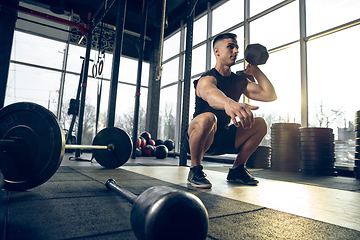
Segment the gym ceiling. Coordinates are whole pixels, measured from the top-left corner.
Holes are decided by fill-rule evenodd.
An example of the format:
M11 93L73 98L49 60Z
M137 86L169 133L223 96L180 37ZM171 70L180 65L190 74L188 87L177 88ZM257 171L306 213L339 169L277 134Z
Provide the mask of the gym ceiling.
M65 14L69 15L72 11L74 15L78 15L83 23L87 23L87 17L89 12L93 17L99 10L100 12L96 15L101 17L105 4L109 10L107 14L103 17L101 22L112 26L116 26L116 22L119 0L51 0L20 0L20 2L35 6L39 9L43 9L58 14ZM143 0L127 0L125 23L123 42L123 50L122 54L136 59L138 54L136 46L134 47L138 41L138 37L140 33L142 21L142 4ZM164 33L164 39L175 31L179 29L182 21L186 24L187 0L166 0L166 17L167 21ZM158 15L159 15L159 7L161 10L162 0L147 0L148 8L148 14L146 30L146 42L144 60L148 62L150 44L147 43L151 41L152 35L160 23ZM195 9L195 17L207 10L208 1L212 6L221 0L193 0L196 4ZM110 8L108 7L112 2L113 4Z

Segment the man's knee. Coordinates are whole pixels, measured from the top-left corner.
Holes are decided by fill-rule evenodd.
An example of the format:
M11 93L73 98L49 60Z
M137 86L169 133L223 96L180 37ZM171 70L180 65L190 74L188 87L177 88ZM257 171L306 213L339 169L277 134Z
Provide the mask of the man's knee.
M194 128L200 129L205 132L214 131L216 131L217 119L215 115L214 114L210 112L207 112L199 115L195 118L190 126ZM192 125L194 126L191 126Z
M257 127L259 132L264 136L267 134L268 130L268 126L266 120L261 117L256 117L255 119L255 123Z

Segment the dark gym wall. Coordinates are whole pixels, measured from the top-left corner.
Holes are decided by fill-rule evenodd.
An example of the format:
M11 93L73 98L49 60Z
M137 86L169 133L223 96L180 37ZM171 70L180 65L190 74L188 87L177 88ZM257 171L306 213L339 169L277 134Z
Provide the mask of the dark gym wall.
M1 68L0 75L0 107L1 109L4 105L6 90L8 76L10 61L12 45L15 26L17 13L16 9L7 8L3 6L0 9L0 54L0 70ZM10 0L17 5L19 4L19 0Z

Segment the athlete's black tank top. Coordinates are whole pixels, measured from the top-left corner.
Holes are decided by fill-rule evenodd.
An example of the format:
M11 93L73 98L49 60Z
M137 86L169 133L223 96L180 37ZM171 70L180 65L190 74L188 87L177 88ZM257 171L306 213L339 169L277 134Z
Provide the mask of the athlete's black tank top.
M223 76L214 68L206 72L200 77L209 76L214 76L217 81L217 88L221 90L226 96L232 99L237 102L239 101L241 95L247 86L248 82L244 74L238 75L231 73L231 75L227 77ZM196 95L195 102L195 111L193 115L194 119L198 115L205 112L211 112L215 114L217 118L217 127L222 128L230 124L231 118L226 114L224 110L217 110L209 106L209 104L201 98ZM195 80L194 83L195 91L197 86L198 80Z

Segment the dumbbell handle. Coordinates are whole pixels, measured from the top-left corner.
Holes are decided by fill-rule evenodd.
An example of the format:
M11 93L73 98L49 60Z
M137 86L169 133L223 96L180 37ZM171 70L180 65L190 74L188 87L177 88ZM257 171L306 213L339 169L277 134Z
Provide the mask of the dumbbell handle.
M117 185L115 180L113 179L108 179L105 184L108 189L113 190L117 193L123 197L132 204L137 200L137 196L132 193L129 191L123 188L122 188L118 185Z

